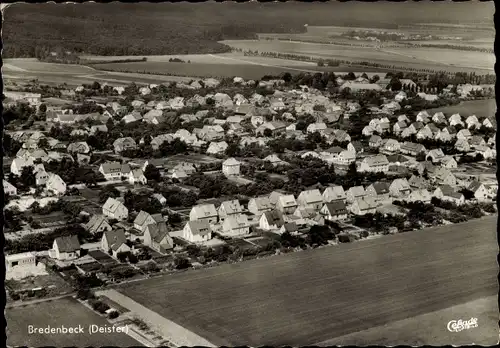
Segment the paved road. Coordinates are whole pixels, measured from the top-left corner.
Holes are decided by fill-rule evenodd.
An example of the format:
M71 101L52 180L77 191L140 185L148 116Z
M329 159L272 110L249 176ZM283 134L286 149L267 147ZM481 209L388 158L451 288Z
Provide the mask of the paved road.
M495 235L497 215L465 223L406 233L355 243L234 264L131 283L120 291L158 313L203 336L218 345L306 345L427 313L495 294L498 290L496 257L498 250Z

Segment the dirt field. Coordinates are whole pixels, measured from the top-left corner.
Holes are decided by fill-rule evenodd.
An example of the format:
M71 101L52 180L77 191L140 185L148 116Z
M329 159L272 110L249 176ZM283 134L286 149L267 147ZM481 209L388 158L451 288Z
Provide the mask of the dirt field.
M442 112L446 115L451 115L455 113L459 113L463 117L467 117L471 115L475 115L478 117L484 117L495 116L497 106L496 105L496 99L488 99L486 100L481 100L467 101L457 105L442 108L430 109L426 111L431 115L436 112Z
M320 346L348 345L359 346L373 345L382 346L391 346L400 345L417 346L424 345L441 346L450 345L457 346L474 345L491 346L497 344L499 336L498 327L498 303L496 295L462 304L438 311L410 318L367 330L351 334L316 344ZM447 323L452 320L468 320L472 318L478 318L478 327L458 332L450 332L447 328Z
M459 225L446 226L349 244L217 267L212 269L188 272L170 277L147 280L128 285L120 291L154 311L219 345L306 345L427 313L495 294L497 290L497 274L495 233L497 217L493 216Z
M89 325L94 324L101 326L110 325L106 320L82 305L72 298L64 298L52 301L48 301L22 307L11 308L6 310L6 318L8 323L7 330L7 344L14 346L30 346L34 347L49 346L80 346L142 346L124 333L89 334L88 329ZM84 327L85 334L28 334L28 325L32 325L36 327L59 327L64 324L67 327L81 325Z

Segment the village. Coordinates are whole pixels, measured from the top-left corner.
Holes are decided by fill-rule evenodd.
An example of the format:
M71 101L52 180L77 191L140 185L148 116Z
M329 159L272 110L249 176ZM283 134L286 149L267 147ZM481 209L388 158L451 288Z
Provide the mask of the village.
M288 76L256 82L237 78L223 82L212 78L184 84L115 87L97 82L75 88L10 85L4 95L6 130L4 137L4 180L8 293L13 301L35 296L57 295L75 288L79 289L122 282L193 267L197 268L305 249L350 242L439 225L457 223L496 213L496 118L426 111L441 100L463 103L483 98L486 87L467 84L423 91L414 81L387 75L385 79L368 79L365 74L355 77L349 75L331 79L338 86L336 93L315 89L310 85L292 85ZM62 278L61 286L44 287L44 277Z

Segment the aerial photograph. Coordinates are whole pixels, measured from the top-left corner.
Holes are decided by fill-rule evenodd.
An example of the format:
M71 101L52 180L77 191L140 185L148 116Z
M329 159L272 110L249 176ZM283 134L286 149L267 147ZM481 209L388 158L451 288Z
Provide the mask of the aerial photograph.
M204 2L196 3L14 3L2 5L2 157L4 230L6 347L100 347L339 346L495 345L499 342L496 131L494 2L337 2Z

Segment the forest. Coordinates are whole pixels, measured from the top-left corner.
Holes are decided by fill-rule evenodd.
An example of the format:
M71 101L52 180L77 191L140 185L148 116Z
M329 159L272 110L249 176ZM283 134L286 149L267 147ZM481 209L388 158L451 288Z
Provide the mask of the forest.
M394 3L364 3L360 6L349 2L310 3L294 2L283 3L275 2L264 3L254 2L240 3L226 2L222 3L210 2L191 4L186 2L178 3L114 3L104 4L89 3L81 4L14 4L5 10L3 28L3 58L26 57L36 57L38 52L60 48L70 52L103 55L135 55L217 53L229 51L229 47L217 42L228 39L255 39L257 33L300 33L306 30L305 25L328 26L393 27L410 22L442 22L464 23L483 22L489 15L489 6L483 6L480 10L468 11L463 9L471 4L454 4L450 7L445 4L404 4L406 11L393 11Z

